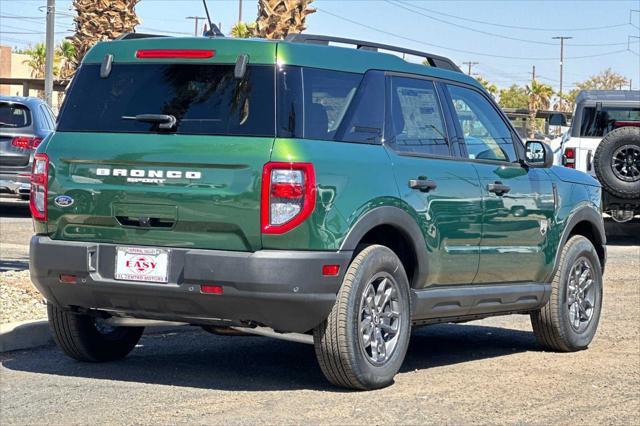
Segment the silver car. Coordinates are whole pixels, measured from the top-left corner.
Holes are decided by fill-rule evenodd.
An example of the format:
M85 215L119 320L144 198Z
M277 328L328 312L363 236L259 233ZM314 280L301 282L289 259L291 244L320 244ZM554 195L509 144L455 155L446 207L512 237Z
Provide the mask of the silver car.
M35 150L41 141L55 129L55 118L53 112L42 99L31 97L12 97L0 96L0 193L7 193L19 195L22 199L28 199L30 190L29 177L31 173L31 166Z

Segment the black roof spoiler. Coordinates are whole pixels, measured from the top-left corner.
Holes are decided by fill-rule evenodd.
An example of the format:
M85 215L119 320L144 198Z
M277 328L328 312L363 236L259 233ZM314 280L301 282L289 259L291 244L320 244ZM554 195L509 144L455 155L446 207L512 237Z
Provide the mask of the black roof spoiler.
M167 37L169 36L155 34L151 34L139 33L132 32L130 33L125 33L116 38L115 40L124 40L139 39L152 38Z
M360 40L336 37L322 35L304 34L299 33L297 34L289 34L284 40L288 42L329 45L330 42L352 45L359 49L371 51L386 50L421 57L426 59L430 66L438 68L446 69L451 71L462 72L458 66L450 59L445 57L429 53L400 47L371 42Z

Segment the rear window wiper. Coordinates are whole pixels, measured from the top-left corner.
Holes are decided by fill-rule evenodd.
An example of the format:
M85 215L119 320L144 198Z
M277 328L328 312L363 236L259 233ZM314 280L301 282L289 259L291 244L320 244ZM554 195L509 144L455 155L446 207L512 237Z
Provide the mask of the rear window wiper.
M133 116L122 116L122 119L127 120L134 120L142 122L149 123L158 124L158 129L171 129L175 126L177 122L176 118L172 115L162 114L140 114Z
M0 122L0 126L5 127L15 127L13 128L17 127L17 125L12 123L10 123Z

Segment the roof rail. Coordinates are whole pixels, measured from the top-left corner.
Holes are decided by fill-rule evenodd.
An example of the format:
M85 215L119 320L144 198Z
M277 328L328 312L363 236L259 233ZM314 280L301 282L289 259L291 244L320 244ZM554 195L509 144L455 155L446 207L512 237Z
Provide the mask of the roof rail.
M164 35L152 34L139 33L131 32L129 33L125 33L116 38L115 40L121 40L140 39L149 38L168 37Z
M460 68L451 60L448 58L428 53L410 49L377 43L353 39L344 38L321 35L305 34L298 33L296 34L289 34L284 40L289 42L327 45L331 42L354 45L358 49L373 51L377 51L380 49L422 57L426 59L430 66L458 72L461 72Z

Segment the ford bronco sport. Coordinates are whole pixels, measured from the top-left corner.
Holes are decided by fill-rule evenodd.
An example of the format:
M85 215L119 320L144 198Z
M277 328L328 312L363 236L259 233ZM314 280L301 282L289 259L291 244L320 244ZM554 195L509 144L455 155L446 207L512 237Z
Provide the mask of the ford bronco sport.
M30 253L31 278L48 301L49 322L58 346L69 356L81 361L108 361L123 358L135 347L148 321L169 321L198 325L216 333L262 333L314 343L320 368L333 385L370 390L391 384L403 361L413 326L473 320L493 315L529 314L539 343L553 351L585 350L594 336L601 312L605 238L600 208L601 190L597 181L584 173L551 165L551 149L539 142L523 144L497 105L475 80L463 74L449 59L390 46L323 36L296 35L282 41L211 38L169 38L136 36L97 44L85 57L62 108L56 133L39 145L32 175L31 208L36 230ZM426 58L428 67L379 50L396 51Z

